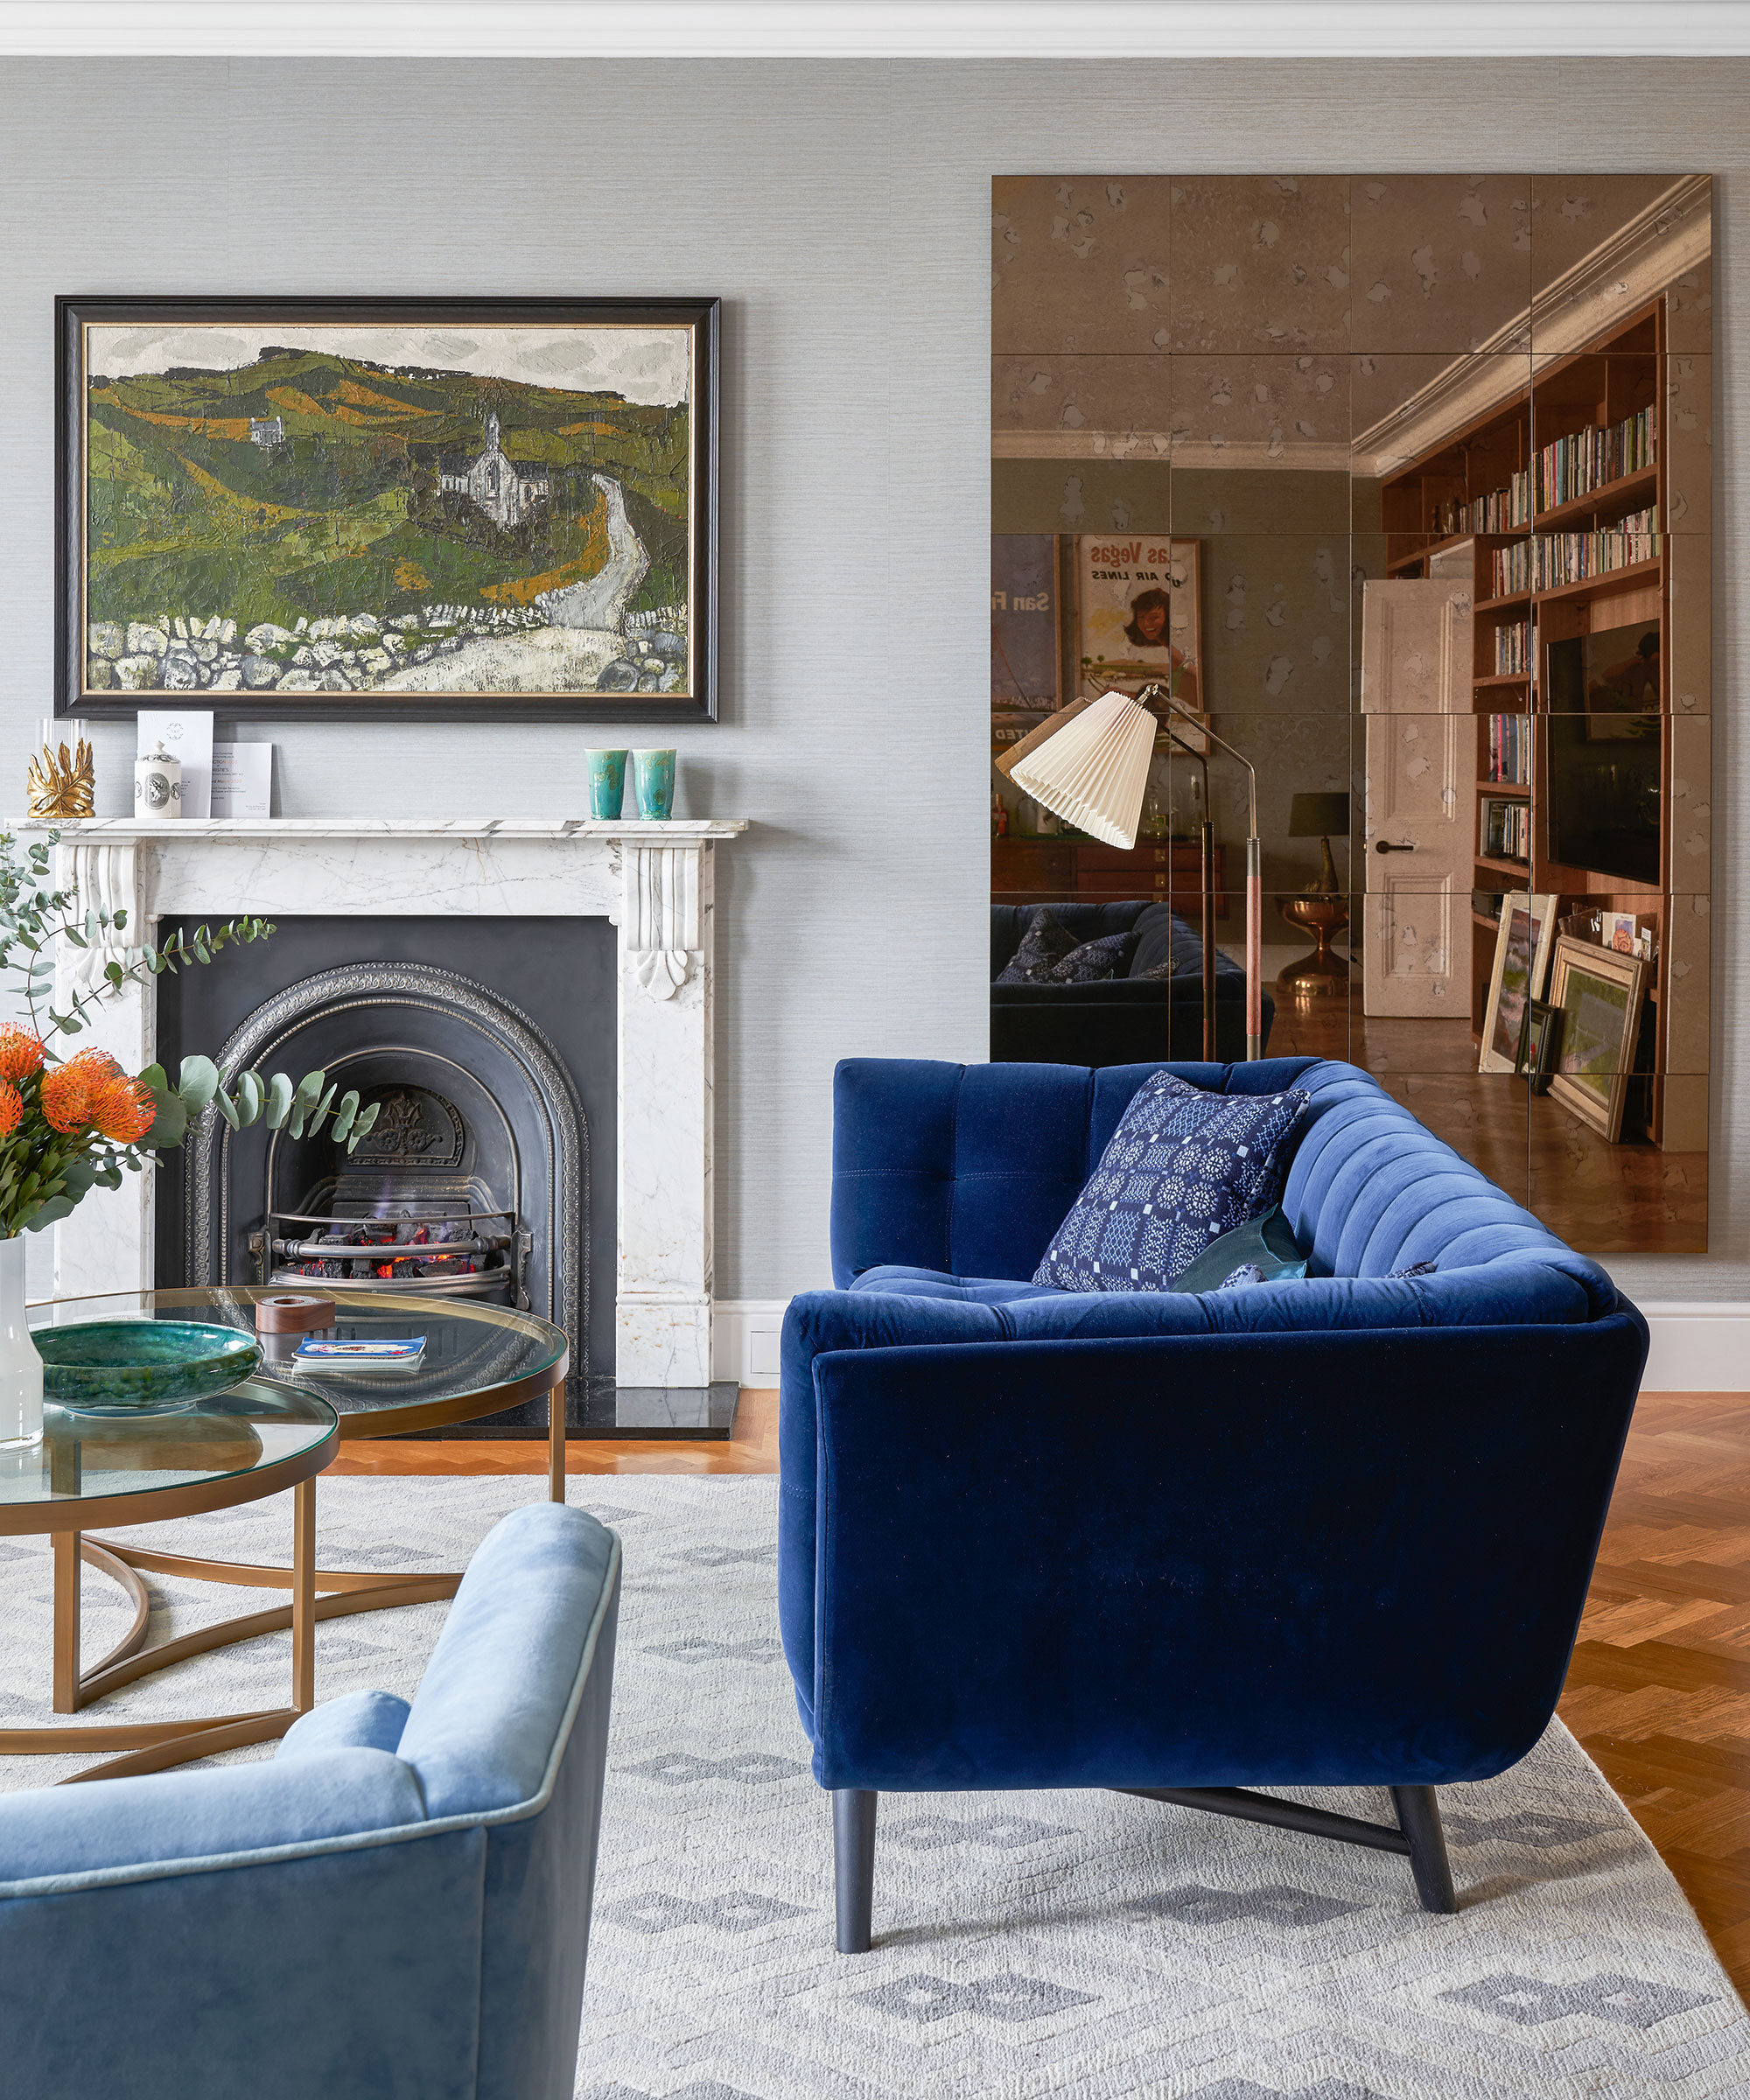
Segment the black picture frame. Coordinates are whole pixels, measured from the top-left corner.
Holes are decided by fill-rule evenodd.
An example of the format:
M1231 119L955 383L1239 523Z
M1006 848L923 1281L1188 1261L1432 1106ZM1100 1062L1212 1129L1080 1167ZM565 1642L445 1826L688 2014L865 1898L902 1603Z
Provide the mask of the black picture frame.
M1564 1019L1564 1009L1532 997L1527 1000L1515 1062L1515 1074L1527 1078L1532 1095L1547 1094L1559 1054Z
M53 710L57 718L131 718L141 707L195 706L227 719L371 719L658 723L717 719L718 709L718 519L722 301L718 298L389 298L135 297L63 295L56 298L56 612ZM327 324L463 330L489 326L685 326L691 346L689 438L686 664L683 691L441 691L221 690L207 687L106 690L93 683L88 654L87 330L92 326L167 327L200 325L308 328Z

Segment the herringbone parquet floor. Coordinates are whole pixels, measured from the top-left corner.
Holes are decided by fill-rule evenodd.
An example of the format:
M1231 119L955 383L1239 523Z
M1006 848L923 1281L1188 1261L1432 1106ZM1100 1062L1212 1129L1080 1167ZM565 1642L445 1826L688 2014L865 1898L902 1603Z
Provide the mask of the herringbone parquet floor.
M1750 1395L1651 1395L1640 1399L1560 1712L1670 1865L1740 1991L1750 1996ZM776 1472L776 1393L745 1392L736 1438L720 1443L577 1443L570 1447L568 1469L576 1473ZM344 1446L334 1472L545 1472L545 1444L406 1440Z

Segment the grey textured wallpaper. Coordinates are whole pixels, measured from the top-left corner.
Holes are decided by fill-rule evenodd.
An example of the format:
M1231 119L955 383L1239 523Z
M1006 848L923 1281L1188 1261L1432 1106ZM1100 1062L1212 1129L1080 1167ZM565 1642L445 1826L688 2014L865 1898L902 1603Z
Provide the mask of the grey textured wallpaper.
M53 295L58 292L719 293L725 300L722 721L681 730L680 813L749 816L758 827L719 861L718 1292L773 1298L824 1280L830 1068L844 1054L984 1055L988 935L989 196L991 175L1026 168L1141 171L1567 167L1712 170L1716 185L1715 849L1712 1256L1611 1264L1645 1298L1750 1297L1750 1121L1731 1084L1744 1025L1745 740L1739 735L1746 488L1739 465L1737 206L1750 180L1750 61L1054 62L248 62L6 61L0 86L0 808L21 808L24 757L51 695ZM583 803L582 727L277 725L282 814L568 815ZM101 812L126 807L132 739L116 726L97 731Z

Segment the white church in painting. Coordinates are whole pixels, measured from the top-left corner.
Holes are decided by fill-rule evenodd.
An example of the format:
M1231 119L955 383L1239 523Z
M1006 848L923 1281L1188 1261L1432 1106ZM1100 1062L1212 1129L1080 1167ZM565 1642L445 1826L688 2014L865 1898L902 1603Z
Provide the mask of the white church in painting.
M520 525L537 506L547 501L551 493L549 470L536 463L511 460L500 448L499 417L493 412L486 417L485 450L471 463L444 461L439 468L441 490L463 494L499 526L508 529Z

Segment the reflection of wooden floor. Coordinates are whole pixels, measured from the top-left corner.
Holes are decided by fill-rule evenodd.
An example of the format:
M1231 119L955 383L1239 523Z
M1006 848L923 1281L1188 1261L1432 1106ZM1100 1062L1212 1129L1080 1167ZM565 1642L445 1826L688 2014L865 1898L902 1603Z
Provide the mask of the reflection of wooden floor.
M1560 1712L1671 1866L1739 1987L1750 1989L1750 1396L1651 1395L1640 1401ZM736 1438L724 1443L574 1443L567 1472L774 1473L777 1470L775 1392L744 1391ZM514 1472L545 1476L545 1443L405 1440L343 1445L331 1472L446 1474Z
M1548 1096L1531 1097L1524 1083L1508 1074L1480 1074L1468 1021L1365 1018L1354 995L1295 1006L1278 1000L1269 1046L1270 1055L1313 1055L1347 1060L1367 1070L1429 1127L1578 1250L1592 1253L1704 1251L1707 1242L1706 1154L1665 1152L1642 1141L1610 1145Z

